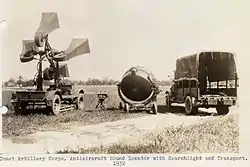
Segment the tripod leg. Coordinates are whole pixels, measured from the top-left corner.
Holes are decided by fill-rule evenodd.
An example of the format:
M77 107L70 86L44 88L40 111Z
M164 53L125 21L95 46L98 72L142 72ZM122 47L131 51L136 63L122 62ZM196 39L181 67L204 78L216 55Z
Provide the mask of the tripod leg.
M97 109L99 106L100 104L99 101L95 108Z
M107 109L105 107L104 104L103 100L100 104L100 107L105 110Z
M105 106L102 104L102 109L107 110Z

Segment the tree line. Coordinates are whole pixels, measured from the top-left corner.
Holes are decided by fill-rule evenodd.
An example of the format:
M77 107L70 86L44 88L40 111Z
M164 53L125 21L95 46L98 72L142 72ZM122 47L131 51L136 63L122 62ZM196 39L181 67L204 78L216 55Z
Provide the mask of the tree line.
M79 85L117 85L120 81L115 80L111 79L103 79L89 78L89 79L85 81L83 80L76 80L64 79L64 83L68 84ZM15 86L25 87L34 86L34 80L32 79L25 79L21 76L19 76L19 77L15 79L16 78L10 78L7 82L6 80L3 84L4 87L17 87ZM159 81L159 84L162 85L168 86L171 85L171 81ZM46 86L50 85L52 81L48 81L44 80L44 85Z

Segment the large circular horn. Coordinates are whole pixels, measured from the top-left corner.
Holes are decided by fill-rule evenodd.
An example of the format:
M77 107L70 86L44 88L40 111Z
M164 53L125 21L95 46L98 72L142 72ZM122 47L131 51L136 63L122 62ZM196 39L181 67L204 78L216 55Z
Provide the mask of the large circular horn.
M39 27L36 32L35 35L34 40L37 47L43 47L45 42L45 38L44 37L46 36L56 29L59 28L59 22L57 13L49 12L47 13L42 13L42 16Z
M22 43L23 46L21 54L20 53L20 58L21 62L24 62L22 63L31 61L35 58L34 57L38 51L38 49L33 40L23 40Z
M42 16L39 27L37 31L37 33L41 33L45 36L49 34L56 29L59 28L59 22L57 13L56 13L50 12L52 13L42 13Z
M54 60L57 61L65 61L69 60L73 58L81 55L90 53L89 43L87 38L75 38L74 40L73 38L69 46L65 51L60 54L54 56Z

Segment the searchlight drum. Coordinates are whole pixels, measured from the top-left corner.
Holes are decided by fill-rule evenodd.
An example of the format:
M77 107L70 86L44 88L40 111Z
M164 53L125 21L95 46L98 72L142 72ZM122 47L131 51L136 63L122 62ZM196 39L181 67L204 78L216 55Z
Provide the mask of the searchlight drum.
M129 112L131 110L147 110L148 112L152 111L154 113L152 114L157 114L158 109L156 103L156 98L157 96L160 92L159 87L157 83L157 81L155 77L151 72L144 68L139 66L138 66L130 68L128 71L126 71L122 78L121 82L117 85L118 87L118 94L122 102L120 102L119 107L120 109L124 109L125 112Z

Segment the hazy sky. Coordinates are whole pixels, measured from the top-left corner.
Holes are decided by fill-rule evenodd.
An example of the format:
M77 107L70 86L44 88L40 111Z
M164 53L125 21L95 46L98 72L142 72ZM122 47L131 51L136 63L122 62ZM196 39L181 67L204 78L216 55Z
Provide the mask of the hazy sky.
M72 79L88 79L89 77L102 78L107 77L115 79L120 79L125 71L133 65L141 65L152 71L159 80L167 79L167 75L174 71L176 58L204 49L214 50L233 51L239 56L248 56L250 31L249 18L250 14L248 0L148 0L43 0L5 0L5 18L8 22L8 28L4 43L3 68L3 80L21 75L27 78L32 78L36 71L36 62L21 63L19 58L22 48L22 39L34 39L34 33L38 28L42 12L58 12L60 28L54 31L50 36L51 45L55 48L60 49L66 49L73 37L79 37L88 38L90 43L91 54L80 56L68 62L69 71Z

